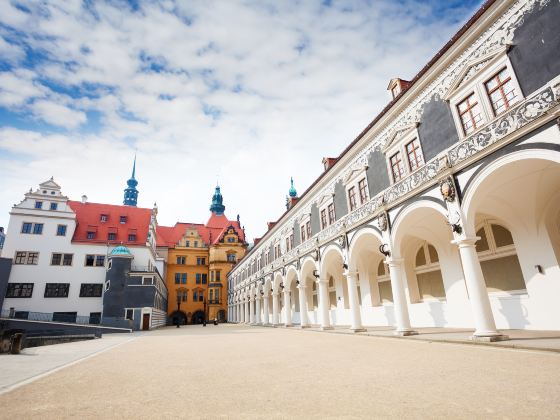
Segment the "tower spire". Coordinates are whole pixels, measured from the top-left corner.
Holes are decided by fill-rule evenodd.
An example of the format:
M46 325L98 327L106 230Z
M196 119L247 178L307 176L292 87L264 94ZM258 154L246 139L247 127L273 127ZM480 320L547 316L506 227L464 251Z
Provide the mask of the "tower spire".
M220 186L216 184L215 191L215 192L212 198L212 202L209 210L219 216L223 214L225 210L225 206L223 204L223 198L220 190Z
M138 190L136 188L139 182L135 179L136 159L136 155L135 153L131 178L127 182L127 187L124 191L124 197L123 204L125 205L137 207Z

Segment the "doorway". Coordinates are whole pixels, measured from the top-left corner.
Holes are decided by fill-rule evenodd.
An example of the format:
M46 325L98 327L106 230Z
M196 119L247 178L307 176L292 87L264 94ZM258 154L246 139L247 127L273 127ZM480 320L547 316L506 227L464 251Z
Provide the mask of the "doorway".
M150 315L149 313L147 314L143 314L142 325L142 330L149 330L150 328Z

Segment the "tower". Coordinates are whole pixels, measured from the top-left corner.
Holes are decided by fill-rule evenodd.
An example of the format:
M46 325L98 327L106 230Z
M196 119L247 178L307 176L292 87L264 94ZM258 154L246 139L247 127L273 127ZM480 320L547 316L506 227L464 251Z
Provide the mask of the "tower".
M135 155L133 167L132 174L131 178L127 182L127 187L124 191L124 199L123 204L125 205L137 207L138 190L136 188L138 182L135 178L136 155Z
M289 197L294 198L298 197L297 196L297 192L295 188L294 187L293 177L291 177L290 184L291 182L291 186L289 190Z
M291 186L290 187L288 196L286 196L286 207L288 211L293 205L294 205L298 198L297 196L297 192L294 186L293 179L293 177L291 177L290 182Z
M225 207L222 203L223 203L223 198L221 194L219 185L218 184L215 188L215 192L212 199L212 203L210 207L210 211L214 213L218 216L224 215Z

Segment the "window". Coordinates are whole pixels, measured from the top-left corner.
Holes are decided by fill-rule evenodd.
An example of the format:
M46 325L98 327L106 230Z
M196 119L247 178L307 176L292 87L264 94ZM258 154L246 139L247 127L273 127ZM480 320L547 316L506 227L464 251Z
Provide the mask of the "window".
M378 265L377 276L377 280L379 295L379 302L376 304L387 304L393 302L393 298L391 285L389 272L385 263L382 259Z
M207 284L207 275L206 273L202 273L202 284Z
M306 232L304 224L303 226L302 224L300 228L301 234L301 240L303 243L306 239Z
M115 241L117 238L117 234L114 232L109 232L108 235L108 240L111 241Z
M353 186L348 189L348 193L349 207L350 211L352 211L356 209L357 205L356 199L356 195L355 186L354 188Z
M180 265L185 265L186 263L186 256L177 256L176 261L177 259L177 264Z
M405 171L404 165L402 161L401 154L402 153L398 152L391 156L390 161L391 170L394 182L401 180L404 175Z
M327 226L326 209L322 209L320 215L321 219L321 223L322 229L326 228Z
M307 221L305 225L306 227L306 235L307 239L311 238L311 226L310 221Z
M431 299L441 299L445 298L445 292L442 275L440 268L438 254L434 246L426 242L424 242L417 251L415 259L415 271L419 290L420 300Z
M99 255L87 254L85 258L85 266L92 267L97 267L104 266L105 260L105 255Z
M187 273L175 273L175 284L186 284L187 282Z
M210 272L211 277L210 281L213 282L214 280L215 272L213 271Z
M135 233L133 233L128 235L128 241L131 242L135 242L137 239L137 237Z
M31 298L33 290L34 284L32 283L10 283L7 285L6 298Z
M50 210L57 210L58 204L56 203L51 202L50 205Z
M485 84L486 91L489 97L495 116L502 114L520 99L508 69L504 67L488 81Z
M37 265L38 263L38 252L22 251L16 251L15 257L14 260L14 264L21 265Z
M201 273L196 273L196 284L201 284L201 280L202 278Z
M106 214L101 214L100 217L100 222L103 223L104 223L108 221L108 215Z
M206 265L206 259L203 257L197 257L197 261L196 265Z
M508 229L494 221L488 220L484 220L479 226L475 235L481 238L476 245L478 255L488 292L501 293L507 292L522 293L526 292L526 286L515 247L512 235Z
M236 238L234 237L228 237L227 240L228 243L234 243L236 240Z
M47 283L45 287L45 291L44 296L45 298L68 297L70 283Z
M418 138L415 139L408 143L407 143L405 147L409 166L411 172L414 171L424 164L424 160L422 152Z
M334 203L330 203L328 206L328 215L329 225L335 222L336 218L335 216L335 212Z
M366 179L364 178L359 181L358 186L360 198L360 204L363 205L368 199L368 193Z
M457 105L457 108L461 122L464 134L469 135L477 129L484 124L484 121L481 108L476 98L474 92L465 99Z
M227 261L230 262L236 262L236 254L234 253L229 253L231 254L227 254Z
M129 320L133 320L134 318L134 310L132 309L125 309L125 319Z
M142 285L154 285L154 278L152 277L143 277L142 280Z
M42 209L43 203L42 201L36 201L35 204L35 209Z
M102 290L103 286L102 284L92 283L82 283L80 289L80 293L79 297L101 297L102 295Z
M67 226L68 225L60 225L60 223L57 227L57 230L56 235L59 236L66 236Z
M194 242L194 246L195 248L198 247L198 241L195 240Z
M122 224L126 224L127 220L127 216L120 216L120 223Z
M32 225L34 224L25 222L22 225L21 233L30 234L32 230Z
M73 254L72 254L53 253L51 259L51 265L56 265L71 266L73 258Z
M91 231L88 231L87 234L87 239L90 240L94 239L95 237L95 232Z
M42 234L43 228L43 224L41 223L35 223L33 227L33 234Z
M188 294L187 290L183 289L179 289L177 292L177 296L180 301L183 302L187 302L187 294Z
M187 247L191 246L190 245L190 241L188 240L186 240L185 245Z
M77 312L53 312L53 315L52 320L55 322L60 322L75 323L77 318Z
M101 312L91 312L89 318L89 324L100 324L101 322Z

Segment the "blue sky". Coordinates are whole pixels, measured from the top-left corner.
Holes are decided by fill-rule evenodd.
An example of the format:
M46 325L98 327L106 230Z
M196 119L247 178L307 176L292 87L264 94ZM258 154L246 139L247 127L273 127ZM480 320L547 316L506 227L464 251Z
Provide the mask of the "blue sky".
M239 213L250 238L263 235L267 223L282 214L291 176L302 193L320 173L322 156L337 156L390 99L385 89L391 77L410 79L478 8L481 1L373 1L177 1L56 1L38 2L0 0L0 192L0 226L7 226L10 207L21 200L24 192L53 176L67 195L76 200L84 193L94 202L120 203L135 151L138 155L139 205L149 207L158 202L160 225L182 221L205 222L216 179L222 186L227 214L232 220Z

